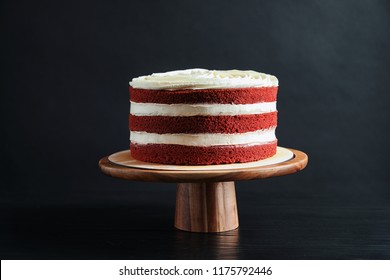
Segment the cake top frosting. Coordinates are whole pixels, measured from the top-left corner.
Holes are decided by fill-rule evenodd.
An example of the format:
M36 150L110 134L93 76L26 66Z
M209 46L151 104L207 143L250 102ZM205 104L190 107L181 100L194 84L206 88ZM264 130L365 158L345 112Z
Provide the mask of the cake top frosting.
M211 70L196 68L192 69L172 71L163 73L155 73L151 75L136 77L129 84L134 88L157 90L168 90L189 89L224 88L262 87L273 87L278 86L278 80L275 76L250 70Z

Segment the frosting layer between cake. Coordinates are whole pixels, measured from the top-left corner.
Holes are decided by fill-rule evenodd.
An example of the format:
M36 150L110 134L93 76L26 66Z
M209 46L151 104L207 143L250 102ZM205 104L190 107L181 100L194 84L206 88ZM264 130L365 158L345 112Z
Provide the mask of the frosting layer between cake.
M167 144L191 146L200 146L205 147L209 146L232 145L253 145L275 141L276 140L275 133L275 127L272 128L244 133L227 134L217 133L179 134L173 134L167 133L163 134L151 133L147 132L133 131L130 136L130 141L139 144Z
M141 103L131 102L131 114L137 116L230 116L241 115L256 114L267 113L276 111L276 102L266 102L251 104L169 104L147 103Z

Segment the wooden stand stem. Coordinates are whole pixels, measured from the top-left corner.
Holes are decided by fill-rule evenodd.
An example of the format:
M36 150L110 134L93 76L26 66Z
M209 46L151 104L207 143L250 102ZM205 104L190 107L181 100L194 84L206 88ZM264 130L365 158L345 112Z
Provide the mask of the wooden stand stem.
M239 227L235 188L234 182L219 182L215 183L177 183L175 220L175 227L182 230L194 232L220 232L232 230Z

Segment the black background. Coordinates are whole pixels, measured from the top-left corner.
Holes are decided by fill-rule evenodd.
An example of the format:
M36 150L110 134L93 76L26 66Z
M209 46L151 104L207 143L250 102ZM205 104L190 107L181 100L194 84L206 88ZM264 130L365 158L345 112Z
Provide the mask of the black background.
M275 259L390 259L389 123L390 7L388 1L176 1L1 1L1 123L0 258L107 259L205 259L210 258ZM182 232L172 228L176 190L173 184L129 182L107 177L100 173L97 163L100 158L128 147L128 83L131 78L151 73L196 67L214 69L250 69L276 75L280 83L278 98L279 120L277 134L279 145L304 150L309 156L309 166L302 172L284 177L236 183L240 220L240 229L219 234L201 234Z

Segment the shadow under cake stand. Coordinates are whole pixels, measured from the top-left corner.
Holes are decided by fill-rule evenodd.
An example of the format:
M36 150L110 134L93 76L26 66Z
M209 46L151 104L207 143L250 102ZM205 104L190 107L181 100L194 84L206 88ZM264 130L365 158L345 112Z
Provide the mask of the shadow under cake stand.
M100 169L105 175L132 181L163 182L177 182L175 220L174 224L177 229L194 232L221 232L236 229L239 225L234 181L261 179L290 174L300 171L306 167L309 158L304 152L294 149L278 147L276 155L272 158L257 162L251 163L217 165L201 166L188 166L166 165L142 162L132 158L129 150L119 152L103 158L99 162Z

